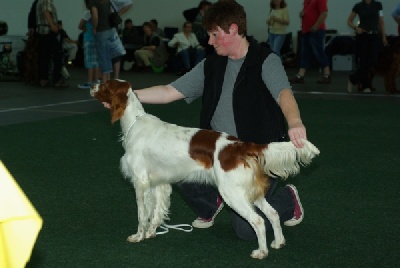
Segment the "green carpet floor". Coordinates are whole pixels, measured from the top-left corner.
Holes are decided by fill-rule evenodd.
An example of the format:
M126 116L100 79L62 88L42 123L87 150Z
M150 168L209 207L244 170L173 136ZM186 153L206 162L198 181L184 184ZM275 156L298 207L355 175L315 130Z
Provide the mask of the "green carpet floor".
M1 127L0 136L0 157L45 221L27 267L261 267L398 267L400 242L399 220L400 158L400 108L398 102L385 102L377 100L329 100L300 98L299 103L310 140L320 149L321 155L297 176L286 181L297 185L305 211L305 218L302 224L295 227L282 227L288 245L279 250L270 249L269 257L264 260L253 260L249 255L257 246L256 241L242 241L234 235L229 219L229 209L223 209L212 228L186 233L172 230L167 234L136 244L127 243L126 238L136 232L137 218L134 191L130 184L121 177L119 170L119 159L123 153L119 137L119 123L111 126L108 111L44 121ZM146 106L146 110L166 121L186 126L197 126L199 102L190 105L178 102L173 104ZM189 223L196 217L175 190L172 195L171 223ZM268 244L272 241L273 233L269 232L267 236Z

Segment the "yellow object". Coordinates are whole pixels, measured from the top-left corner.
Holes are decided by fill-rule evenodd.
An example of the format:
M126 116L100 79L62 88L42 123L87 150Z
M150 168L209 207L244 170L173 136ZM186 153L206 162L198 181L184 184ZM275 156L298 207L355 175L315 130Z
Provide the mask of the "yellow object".
M33 247L39 232L42 226L42 219L36 211L17 183L15 181L2 162L0 160L0 268L20 268L25 267L30 258Z

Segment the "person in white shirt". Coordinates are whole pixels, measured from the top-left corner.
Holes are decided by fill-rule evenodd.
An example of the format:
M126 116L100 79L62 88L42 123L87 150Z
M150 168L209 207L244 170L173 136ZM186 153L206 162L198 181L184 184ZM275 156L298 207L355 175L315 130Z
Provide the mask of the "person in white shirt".
M168 46L173 48L177 48L176 55L180 56L183 62L184 67L183 74L190 70L190 69L196 65L205 58L205 53L204 49L200 44L196 36L192 31L192 22L186 21L183 25L183 31L175 34L172 39L168 42Z

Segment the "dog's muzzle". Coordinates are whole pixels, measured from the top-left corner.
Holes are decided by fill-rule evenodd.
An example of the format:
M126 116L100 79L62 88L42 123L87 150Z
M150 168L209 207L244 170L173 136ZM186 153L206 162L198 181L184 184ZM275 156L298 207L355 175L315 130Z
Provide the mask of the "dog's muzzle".
M90 94L93 98L95 94L95 93L99 91L99 84L95 83L97 84L93 84L90 89Z

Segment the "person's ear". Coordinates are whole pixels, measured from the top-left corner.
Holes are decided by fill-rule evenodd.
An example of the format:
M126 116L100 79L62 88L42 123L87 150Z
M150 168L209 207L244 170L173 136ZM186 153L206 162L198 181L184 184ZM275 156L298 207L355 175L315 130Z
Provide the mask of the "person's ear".
M231 24L231 26L229 28L229 32L232 34L236 35L238 32L238 28L237 24Z

